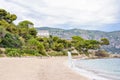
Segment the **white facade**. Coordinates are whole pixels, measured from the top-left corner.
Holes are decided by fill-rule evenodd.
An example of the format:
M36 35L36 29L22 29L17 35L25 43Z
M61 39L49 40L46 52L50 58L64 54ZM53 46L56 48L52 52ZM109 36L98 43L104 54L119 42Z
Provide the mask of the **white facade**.
M39 30L37 36L44 37L49 37L49 35L50 35L48 30Z
M35 27L31 24L28 24L29 29L30 28L31 28Z

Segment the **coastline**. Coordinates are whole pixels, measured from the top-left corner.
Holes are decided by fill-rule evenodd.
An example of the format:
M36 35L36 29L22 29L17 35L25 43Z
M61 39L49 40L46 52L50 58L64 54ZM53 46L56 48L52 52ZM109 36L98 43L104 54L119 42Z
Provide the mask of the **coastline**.
M99 67L94 67L94 68L87 66L89 65L87 61L86 63L86 60L88 61L92 61L90 60L94 61L93 60L95 61L98 60L96 61L100 60L98 61L103 60L107 60L107 61L111 59L111 60L115 60L120 58L101 58L103 59L99 58L101 59L79 59L80 60L82 60L81 63L77 64L79 63L76 63L78 59L75 59L73 59L74 65L75 65L72 69L77 72L81 75L88 77L90 80L119 80L120 78L116 75L111 72L107 71L104 71L104 70L109 67L105 66L107 67L103 67L103 71L101 68L100 70ZM94 62L90 63L90 62L89 63L93 65L91 66L95 66L92 64L94 64L98 65ZM116 71L116 69L114 69L118 67L115 66L115 68L113 67L112 67L113 68L111 69ZM104 63L102 61L103 64L102 64L98 62L100 67L100 65L103 66ZM111 61L107 62L110 63L110 62ZM84 65L85 62L86 65ZM108 65L107 63L106 65ZM110 68L108 70L111 68L110 66Z
M5 57L4 58L0 58L0 80L88 80L90 79L86 77L77 73L71 69L70 69L66 63L67 63L68 57L45 57L41 58L37 57L23 58L25 57L18 58L18 57L16 58L12 57L14 58Z
M71 69L79 74L88 78L91 80L109 80L106 78L104 78L95 74L97 74L97 72L94 72L86 69L82 67L78 67L74 62L78 59L73 59L73 63L74 63L72 67L71 68ZM88 60L86 59L80 59L83 60Z

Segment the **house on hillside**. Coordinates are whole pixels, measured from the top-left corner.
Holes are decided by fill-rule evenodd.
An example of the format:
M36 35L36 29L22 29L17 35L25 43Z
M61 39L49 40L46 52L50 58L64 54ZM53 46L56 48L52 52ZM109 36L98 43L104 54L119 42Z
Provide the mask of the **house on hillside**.
M37 34L37 36L44 37L49 37L49 35L50 35L48 30L39 30Z
M29 29L30 28L33 28L35 26L32 24L28 24Z

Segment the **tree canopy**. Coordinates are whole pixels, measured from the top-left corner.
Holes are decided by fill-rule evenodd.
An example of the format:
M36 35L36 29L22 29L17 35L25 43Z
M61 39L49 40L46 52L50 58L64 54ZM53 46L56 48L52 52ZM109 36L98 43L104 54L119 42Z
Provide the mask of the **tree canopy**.
M15 14L11 14L5 10L4 9L0 9L0 21L4 20L3 21L5 20L6 22L11 23L18 18L17 17Z
M17 18L18 17L14 14L12 14L3 9L0 9L0 47L7 49L5 53L9 56L16 56L33 55L65 55L67 51L73 47L80 53L83 54L88 54L88 50L92 49L93 50L99 49L102 45L109 45L109 40L105 38L102 38L101 41L93 40L87 40L79 36L73 36L71 40L62 39L62 38L55 36L50 35L49 37L38 37L37 35L37 31L34 27L34 25L31 21L27 20L24 20L20 22L16 25L14 22Z

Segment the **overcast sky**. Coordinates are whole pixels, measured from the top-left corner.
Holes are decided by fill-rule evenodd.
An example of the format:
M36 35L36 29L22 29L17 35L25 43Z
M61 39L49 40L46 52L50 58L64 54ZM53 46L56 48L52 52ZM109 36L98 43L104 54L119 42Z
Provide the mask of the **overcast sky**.
M23 20L29 20L33 22L35 26L35 27L39 27L44 26L60 28L67 29L77 28L82 29L98 30L107 31L111 31L120 30L120 0L0 0L1 6L0 4L0 8L6 9L8 11L17 15L18 17L18 19L14 22L17 23Z

